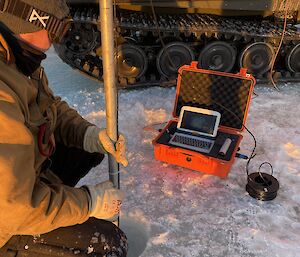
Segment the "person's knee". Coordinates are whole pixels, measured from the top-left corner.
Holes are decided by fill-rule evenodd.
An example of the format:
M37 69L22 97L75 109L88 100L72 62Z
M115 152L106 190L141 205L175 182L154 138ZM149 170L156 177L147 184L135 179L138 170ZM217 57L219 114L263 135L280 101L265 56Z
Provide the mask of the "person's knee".
M64 228L61 228L44 235L41 235L40 239L44 242L52 242L52 244L57 246L61 246L65 248L74 249L78 253L91 253L97 256L126 257L128 248L126 235L122 230L110 222L93 218L90 218L89 220L82 224ZM87 256L93 256L92 254Z
M103 245L109 248L110 246L110 251L108 248L108 254L105 255L108 257L125 257L127 256L128 246L127 238L124 232L116 226L112 224L112 231L110 240L108 240L107 244L105 244Z
M125 234L122 230L112 223L110 222L93 218L90 218L89 220L82 224L77 225L69 227L61 228L44 235L41 235L40 239L44 242L52 242L52 244L57 246L59 245L65 248L74 249L78 253L91 253L96 255L94 256L121 257L126 257L128 249L127 239ZM93 256L92 254L87 256Z
M90 246L95 253L99 253L104 254L108 257L126 257L127 255L128 247L127 238L125 234L122 230L112 223L107 221L94 219L90 219L90 221L94 226L94 231L93 235ZM98 223L98 225L94 225Z
M77 225L69 227L60 228L49 233L34 237L30 236L16 236L11 239L4 248L0 249L0 257L8 257L7 253L20 254L12 256L24 256L21 254L30 254L26 256L34 257L69 256L76 257L80 256L93 257L98 257L102 256L111 257L126 257L128 249L127 239L125 233L111 222L90 218L87 222ZM1 255L2 251L6 254Z

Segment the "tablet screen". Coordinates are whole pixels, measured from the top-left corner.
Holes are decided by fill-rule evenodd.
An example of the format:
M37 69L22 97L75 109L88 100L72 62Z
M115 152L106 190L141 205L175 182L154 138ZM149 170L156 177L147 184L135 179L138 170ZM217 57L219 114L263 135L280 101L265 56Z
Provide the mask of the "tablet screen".
M182 117L181 128L207 134L209 135L213 135L217 118L217 116L208 114L194 112L185 110Z

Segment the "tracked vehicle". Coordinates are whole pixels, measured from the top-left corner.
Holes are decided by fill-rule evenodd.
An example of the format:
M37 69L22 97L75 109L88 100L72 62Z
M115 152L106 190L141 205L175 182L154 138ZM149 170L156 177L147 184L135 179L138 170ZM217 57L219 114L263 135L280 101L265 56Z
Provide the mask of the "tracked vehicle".
M300 0L227 0L217 1L194 0L190 1L182 0L116 0L115 22L116 26L116 58L119 87L124 88L154 85L168 86L173 85L177 74L177 69L184 64L188 64L196 59L200 68L229 72L236 72L242 67L247 68L261 83L270 80L271 73L276 81L300 81ZM54 46L62 60L74 68L95 79L102 80L102 66L100 37L98 31L99 11L98 0L68 0L73 20L73 24L60 45ZM278 51L283 32L285 37Z

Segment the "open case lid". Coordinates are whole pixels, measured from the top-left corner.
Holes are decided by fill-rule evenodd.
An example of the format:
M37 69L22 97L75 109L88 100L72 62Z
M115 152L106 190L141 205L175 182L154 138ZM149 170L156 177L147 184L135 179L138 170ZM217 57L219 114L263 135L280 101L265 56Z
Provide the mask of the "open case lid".
M202 108L217 111L221 114L220 126L230 128L238 131L242 131L247 118L248 110L255 83L254 77L249 74L247 74L245 69L241 69L240 74L234 74L208 70L199 69L197 68L198 62L192 62L191 65L185 65L180 68L177 83L176 98L174 106L173 116L177 118L180 114L180 111L183 106L189 106Z

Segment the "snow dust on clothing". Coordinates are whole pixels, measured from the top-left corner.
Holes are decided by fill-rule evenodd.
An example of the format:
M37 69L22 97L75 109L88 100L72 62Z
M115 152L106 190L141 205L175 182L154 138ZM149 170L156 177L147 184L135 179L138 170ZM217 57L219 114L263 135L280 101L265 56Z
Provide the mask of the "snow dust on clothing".
M263 161L270 161L274 168L274 175L279 180L280 188L277 198L270 202L260 202L250 197L245 191L246 179L245 169L246 161L237 158L226 180L217 177L162 163L154 159L152 141L158 133L148 125L169 121L171 117L175 95L175 88L161 88L157 87L140 90L123 91L119 92L119 129L127 137L128 155L130 163L126 169L121 168L121 187L127 193L122 209L121 222L129 217L141 223L149 239L142 257L238 257L242 256L279 257L300 257L300 112L300 84L280 85L280 92L268 87L258 87L254 90L258 96L253 96L247 123L248 128L255 134L258 144L257 155L250 165L250 170L255 172ZM62 63L51 49L48 53L48 59L44 62L53 90L64 98L86 118L100 126L105 126L105 113L103 89L100 84L85 77ZM107 163L103 163L81 181L79 185L87 183L94 184L108 178ZM254 145L253 138L245 131L240 153L249 155ZM269 172L266 166L262 171ZM153 127L160 128L161 124Z

